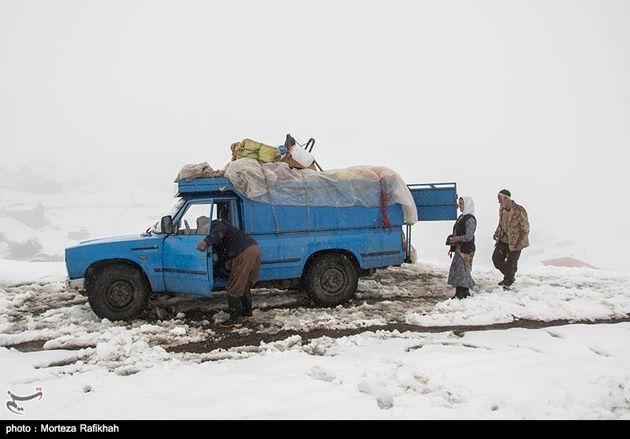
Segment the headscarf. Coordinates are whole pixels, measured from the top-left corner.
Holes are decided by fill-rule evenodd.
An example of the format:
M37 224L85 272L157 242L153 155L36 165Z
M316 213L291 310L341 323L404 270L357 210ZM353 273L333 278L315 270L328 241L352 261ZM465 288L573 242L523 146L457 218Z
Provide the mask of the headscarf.
M474 215L474 203L473 199L469 196L462 196L459 198L462 198L464 203L464 208L462 214L462 215L466 215L471 214L469 215Z

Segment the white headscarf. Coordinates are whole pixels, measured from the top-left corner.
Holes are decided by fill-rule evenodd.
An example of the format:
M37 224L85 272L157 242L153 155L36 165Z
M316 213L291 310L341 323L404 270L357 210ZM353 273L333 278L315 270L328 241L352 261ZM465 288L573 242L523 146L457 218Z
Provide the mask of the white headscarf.
M473 199L469 196L463 196L459 197L462 198L464 203L464 208L462 214L463 215L468 215L466 214L474 215L474 203Z

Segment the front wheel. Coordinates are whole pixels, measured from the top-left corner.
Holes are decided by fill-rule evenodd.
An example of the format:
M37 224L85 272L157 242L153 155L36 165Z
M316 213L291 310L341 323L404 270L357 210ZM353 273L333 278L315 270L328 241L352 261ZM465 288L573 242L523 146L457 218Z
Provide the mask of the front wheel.
M91 307L98 317L113 320L127 320L136 316L145 309L149 298L150 288L142 274L139 270L127 265L122 264L106 267L97 274L88 293L88 299Z
M304 285L307 292L313 301L319 305L326 306L334 306L345 303L353 297L356 291L358 280L357 272L354 264L348 257L342 254L334 253L319 255L307 268L304 278Z

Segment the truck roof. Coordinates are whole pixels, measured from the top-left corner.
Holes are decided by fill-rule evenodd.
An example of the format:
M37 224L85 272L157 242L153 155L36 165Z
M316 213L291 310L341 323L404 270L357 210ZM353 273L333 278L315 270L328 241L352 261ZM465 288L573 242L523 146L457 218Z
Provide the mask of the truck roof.
M178 197L187 195L208 193L227 192L235 190L232 184L227 178L202 178L189 181L183 180L177 180L176 195Z

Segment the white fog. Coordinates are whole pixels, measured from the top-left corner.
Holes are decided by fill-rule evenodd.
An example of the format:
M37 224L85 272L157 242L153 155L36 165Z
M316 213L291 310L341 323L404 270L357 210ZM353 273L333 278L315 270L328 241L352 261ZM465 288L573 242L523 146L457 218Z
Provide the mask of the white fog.
M458 193L471 195L477 204L479 252L489 254L497 218L496 192L507 187L528 210L532 226L532 245L549 251L560 243L595 266L623 270L623 245L630 237L624 187L630 137L630 49L630 5L623 1L447 2L320 2L310 5L293 2L234 2L219 6L206 2L24 2L3 0L0 4L0 143L3 153L0 177L3 208L41 202L45 208L68 205L79 218L86 212L86 222L74 221L92 233L91 205L155 205L155 218L172 203L172 180L183 164L207 161L219 169L229 160L229 144L247 137L277 146L289 132L302 142L314 136L317 161L327 170L362 164L386 166L398 171L408 183L458 182ZM450 224L419 224L414 227L418 250L438 259ZM125 222L125 231L115 225L98 233L116 234L139 231L147 222ZM63 249L57 246L49 252L61 255Z

